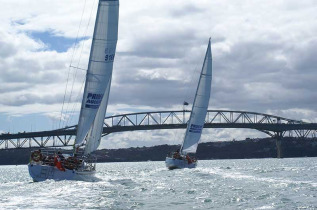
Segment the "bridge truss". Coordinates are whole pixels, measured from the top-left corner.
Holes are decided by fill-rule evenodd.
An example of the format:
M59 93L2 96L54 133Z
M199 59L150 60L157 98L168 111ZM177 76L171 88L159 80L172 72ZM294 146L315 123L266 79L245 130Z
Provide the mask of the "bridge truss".
M317 123L306 123L302 121L289 119L277 116L253 112L239 111L215 110L208 110L205 122L205 128L227 128L254 129L265 133L272 137L280 138L284 137L315 138L317 137ZM143 112L110 116L106 117L104 121L103 136L117 132L121 132L141 130L175 129L185 129L190 116L190 111L182 110L184 111L169 111ZM0 149L42 147L56 147L73 146L76 133L76 126L71 126L60 129L48 131L22 133L8 134L0 134Z

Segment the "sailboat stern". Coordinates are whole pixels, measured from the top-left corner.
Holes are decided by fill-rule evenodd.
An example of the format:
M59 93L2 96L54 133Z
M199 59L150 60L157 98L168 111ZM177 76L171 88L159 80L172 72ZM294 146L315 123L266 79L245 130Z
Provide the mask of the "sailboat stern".
M189 163L186 159L177 159L170 157L166 157L165 163L167 168L171 170L175 169L190 168L195 168L197 165L197 161Z
M61 180L71 180L75 179L76 175L76 173L74 170L70 170L66 169L65 171L61 171L55 167L53 166L38 164L29 163L28 166L29 173L33 180L33 181L37 182L44 181L48 179Z
M71 170L67 169L63 170L62 171L57 168L53 166L39 164L29 163L28 166L29 173L32 178L34 182L39 182L44 181L48 179L52 179L57 181L60 180L90 180L94 179L95 172L97 171L93 170Z

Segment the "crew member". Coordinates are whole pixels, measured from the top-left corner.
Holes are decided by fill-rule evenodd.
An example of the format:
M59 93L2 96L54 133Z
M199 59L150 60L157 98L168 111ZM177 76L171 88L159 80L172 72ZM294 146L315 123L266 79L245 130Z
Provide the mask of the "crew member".
M192 162L192 161L189 155L187 153L186 158L187 162L188 160L188 164L191 164Z
M178 149L174 152L173 157L175 159L181 159L181 156L179 152L179 149Z
M65 169L62 164L61 161L60 157L58 156L60 155L55 155L54 160L54 165L61 171L65 171Z

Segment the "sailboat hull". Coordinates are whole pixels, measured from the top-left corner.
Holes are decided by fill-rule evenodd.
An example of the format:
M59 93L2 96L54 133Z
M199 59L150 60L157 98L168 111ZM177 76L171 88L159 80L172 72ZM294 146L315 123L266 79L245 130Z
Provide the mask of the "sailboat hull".
M197 165L197 161L189 164L187 160L181 159L176 159L168 157L167 157L165 161L166 167L171 170L174 169L191 168L195 168Z
M35 164L29 163L28 166L29 173L33 180L33 181L37 182L44 181L48 179L59 180L82 180L86 181L90 180L94 178L95 170L89 171L81 171L65 169L65 171L61 171L57 168L53 166L43 165L39 164Z

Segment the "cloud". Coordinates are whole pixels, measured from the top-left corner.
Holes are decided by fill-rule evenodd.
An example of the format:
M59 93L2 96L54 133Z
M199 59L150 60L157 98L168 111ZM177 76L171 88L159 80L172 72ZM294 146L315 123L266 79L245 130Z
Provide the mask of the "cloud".
M106 148L110 149L121 148L148 146L160 145L164 144L173 145L177 145L182 143L185 133L185 129L175 130L165 130L143 131L138 131L118 133L111 134L104 137L101 142L100 148ZM201 142L220 141L243 140L246 138L261 138L268 137L267 135L259 131L255 131L250 129L204 129L201 138Z
M59 121L59 120L63 121L67 121L69 119L70 115L64 114L62 114L62 117L60 112L52 112L50 113L46 113L45 115L49 117L53 122L55 121Z
M179 144L182 142L183 134L184 136L184 131L182 130L163 130L159 131L153 130L155 131L137 131L111 134L103 138L101 142L100 148L107 148L111 149L118 148L127 148L133 146L135 147L159 145L164 144L168 144L172 145Z
M16 49L14 47L11 43L7 43L3 41L0 40L0 54L1 58L6 58L11 56L15 54L16 53Z
M297 108L292 108L294 109L278 110L268 110L267 113L279 116L286 116L290 119L296 119L301 120L305 122L312 123L316 123L317 121L317 114L316 110L301 109Z

